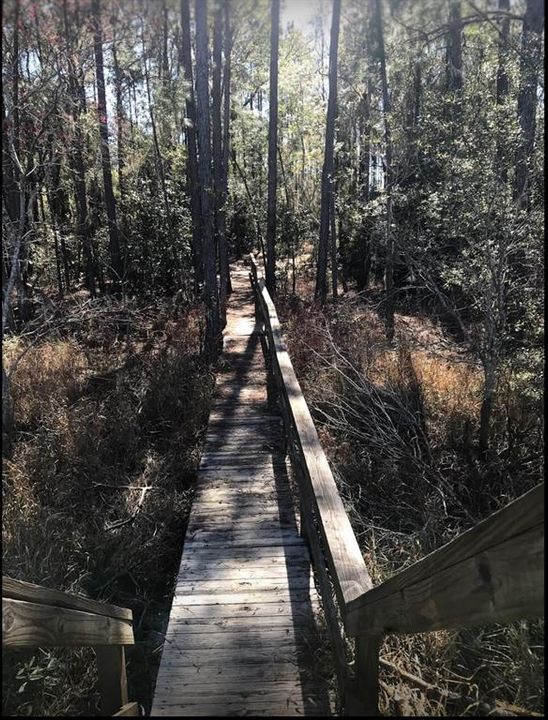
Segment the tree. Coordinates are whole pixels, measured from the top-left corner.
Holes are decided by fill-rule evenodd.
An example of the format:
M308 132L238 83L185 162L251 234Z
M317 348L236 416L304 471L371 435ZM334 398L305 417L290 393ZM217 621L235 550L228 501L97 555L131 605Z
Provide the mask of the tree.
M324 158L322 173L320 223L315 298L324 304L327 294L327 268L329 241L329 232L331 197L333 190L335 125L337 111L337 74L338 46L341 4L341 0L334 0L333 6L329 58L329 89L327 113Z
M223 327L226 323L226 305L228 293L229 272L228 253L226 234L226 196L225 161L223 147L222 109L222 62L223 36L227 32L223 33L223 27L225 18L222 6L219 2L215 11L213 49L212 106L212 142L215 197L215 224L217 245L219 260L219 299L221 323ZM229 94L229 87L225 83L225 93ZM226 124L227 120L226 112L224 119Z
M110 254L111 263L110 268L114 290L116 291L123 280L124 270L120 248L116 212L116 204L113 191L111 162L110 157L108 131L108 125L102 43L101 9L100 0L92 0L92 7L94 30L94 44L97 92L97 109L99 125L105 204L108 222Z
M395 254L394 237L392 226L392 198L393 186L392 141L389 115L391 111L391 106L387 75L385 46L384 41L384 32L381 0L375 0L373 21L378 43L378 57L380 68L382 95L382 112L384 132L386 167L386 219L385 226L386 248L385 273L385 307L384 311L385 329L388 341L392 342L394 335L394 312L395 308L394 269Z
M276 222L277 164L278 122L278 66L279 44L279 22L280 4L279 0L271 0L271 36L270 59L270 85L269 108L268 159L268 181L266 242L267 248L266 282L269 291L273 297L276 292Z
M206 323L205 351L208 358L213 361L218 355L220 339L220 329L218 295L216 271L212 196L210 129L208 39L207 16L207 0L195 0L196 24L196 87L199 162L198 166L201 195L202 225L203 231L202 245L204 276L204 296Z
M201 207L198 173L198 165L196 127L196 107L195 103L191 48L189 0L181 0L181 59L186 87L186 117L189 121L185 126L185 140L187 151L186 169L187 183L187 192L190 198L190 202L192 221L192 246L194 273L196 291L203 280Z
M536 134L536 116L538 101L537 89L542 45L542 37L544 21L544 0L527 0L523 23L520 72L520 86L518 98L518 114L521 131L521 136L516 157L515 194L518 204L522 207L528 207L530 203L530 166Z

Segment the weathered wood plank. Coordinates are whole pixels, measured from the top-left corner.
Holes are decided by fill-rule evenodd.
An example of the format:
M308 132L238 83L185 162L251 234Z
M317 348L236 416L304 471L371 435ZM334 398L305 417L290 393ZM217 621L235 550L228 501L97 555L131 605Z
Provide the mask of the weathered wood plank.
M311 581L309 576L296 571L291 575L286 574L277 578L267 577L256 577L254 573L246 579L239 578L235 579L219 578L213 579L205 579L201 578L195 579L184 578L177 582L176 592L185 595L198 595L207 593L214 597L221 595L225 596L246 591L255 592L275 592L289 588L291 592L311 588Z
M427 575L414 574L414 582L399 587L396 591L371 602L364 603L361 598L347 615L347 628L354 634L379 634L392 632L411 633L542 616L544 611L544 523L463 559L456 563Z
M101 698L101 706L104 714L110 716L128 704L128 693L124 647L115 647L99 646L94 648L97 657L98 679L98 685Z
M132 620L132 610L90 599L85 597L48 588L12 578L7 576L2 576L2 597L70 609L82 611L121 619Z
M285 603L290 605L295 602L304 601L310 599L310 590L308 587L302 588L290 588L282 586L278 589L266 590L260 590L248 589L241 592L217 593L219 594L205 593L195 593L184 595L175 595L172 607L179 605L183 606L198 605L221 605L263 603Z
M464 620L461 624L475 624L485 618L485 622L496 622L508 618L542 614L543 600L544 482L501 510L376 588L357 599L348 606L347 626L350 633L363 632L375 617L373 625L379 630L379 622L384 627L394 629L403 626L399 614L406 616L406 627L415 621L421 628L430 629L456 626L463 614L468 613L469 620ZM421 632L418 628L402 632ZM474 592L467 599L463 594Z
M248 565L244 567L240 565L226 568L213 567L203 564L192 569L183 566L179 572L179 577L186 582L201 581L221 582L230 581L247 581L251 578L255 579L282 579L287 582L290 578L302 578L306 577L306 571L309 566L306 561L292 563L289 568L286 563L274 565Z
M130 645L134 643L132 625L131 621L86 612L7 598L2 599L2 644L6 647L43 647L66 646L122 645Z

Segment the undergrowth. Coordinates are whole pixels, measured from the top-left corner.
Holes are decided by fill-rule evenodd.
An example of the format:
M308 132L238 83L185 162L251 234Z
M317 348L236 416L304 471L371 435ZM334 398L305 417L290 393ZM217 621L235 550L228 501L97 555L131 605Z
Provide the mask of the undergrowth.
M449 541L542 480L543 436L540 377L531 366L507 367L501 375L492 425L491 453L485 461L478 456L477 439L483 380L480 363L425 316L396 316L396 342L391 348L385 341L381 319L372 305L351 294L321 310L314 303L291 296L277 302L290 355L311 409L372 580L377 584ZM513 705L542 714L544 693L543 668L544 623L540 620L453 631L387 637L381 651L382 659L454 695L450 698L418 688L386 665L381 670L380 710L386 715L467 715L499 713Z
M148 710L185 529L214 377L200 358L201 328L197 310L174 310L167 303L151 309L128 306L123 308L106 302L67 327L63 324L33 345L20 336L7 339L4 349L6 365L21 358L12 379L16 428L12 451L3 464L3 573L12 577L107 601L133 609L136 645L127 649L129 695ZM96 668L92 649L3 652L3 713L9 715L97 715Z

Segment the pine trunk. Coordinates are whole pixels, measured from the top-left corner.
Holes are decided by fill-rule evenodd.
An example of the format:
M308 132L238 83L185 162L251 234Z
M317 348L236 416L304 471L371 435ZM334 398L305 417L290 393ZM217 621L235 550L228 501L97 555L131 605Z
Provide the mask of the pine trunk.
M187 150L186 170L187 176L187 190L190 200L192 223L192 250L195 280L195 289L197 294L199 286L203 281L201 204L198 174L198 166L196 128L196 108L195 104L191 49L189 0L181 0L181 59L185 80L188 85L186 100L186 115L190 124L185 129L185 135Z
M113 191L111 162L110 157L108 133L107 113L102 42L102 36L100 0L92 0L92 9L94 25L94 45L97 91L97 106L101 145L102 166L106 211L108 220L109 238L109 246L111 265L111 273L113 288L116 292L123 279L124 271L119 241L116 212L116 205Z
M206 320L205 352L210 361L215 360L218 354L220 339L220 330L217 283L215 261L214 225L213 220L211 165L209 94L208 33L207 22L207 0L195 0L196 22L196 90L198 127L199 175L201 195L203 238L202 246L204 274L204 297Z
M337 112L337 74L338 44L341 6L341 0L334 0L333 7L330 46L329 73L329 89L326 128L324 159L322 174L320 224L315 296L323 305L327 295L327 273L329 238L329 224L334 165L335 124Z
M267 213L266 248L267 252L266 275L266 283L270 294L274 297L276 293L276 221L277 161L278 113L278 72L280 0L271 0L271 36L270 59L270 95L269 118L268 155L268 180Z

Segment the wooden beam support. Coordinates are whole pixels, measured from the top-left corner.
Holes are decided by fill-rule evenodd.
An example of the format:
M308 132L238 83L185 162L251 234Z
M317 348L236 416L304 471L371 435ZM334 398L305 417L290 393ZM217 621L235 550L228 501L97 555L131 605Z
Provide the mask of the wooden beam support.
M119 646L94 646L97 660L99 690L101 698L101 707L103 715L111 716L128 704L128 695L124 648Z

